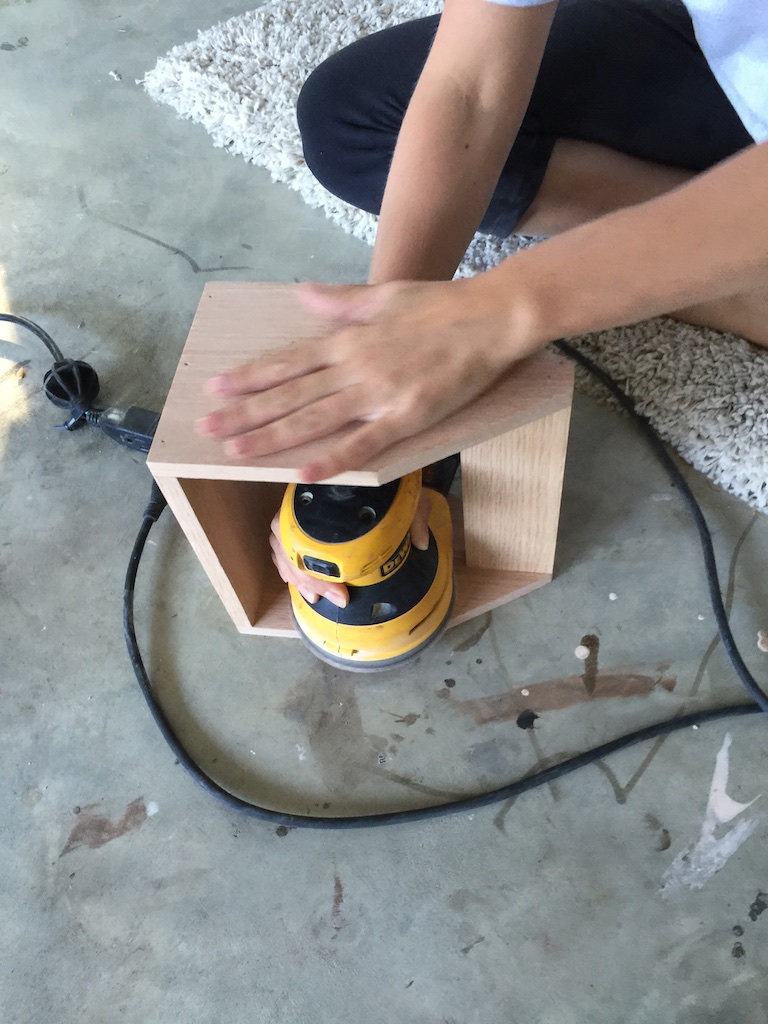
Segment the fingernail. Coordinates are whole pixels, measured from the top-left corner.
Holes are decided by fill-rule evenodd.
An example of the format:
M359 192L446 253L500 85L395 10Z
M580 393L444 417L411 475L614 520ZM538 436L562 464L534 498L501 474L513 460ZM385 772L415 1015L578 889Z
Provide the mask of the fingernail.
M226 391L227 379L225 376L221 375L210 379L205 383L206 390L210 393L222 393Z
M413 546L421 551L427 551L429 548L429 537L428 535L425 537L420 537L417 539L412 539Z
M339 608L343 609L348 605L348 599L344 596L333 592L323 595L332 603Z
M308 485L320 483L326 477L315 471L310 468L309 470L302 470L297 475L298 479L297 482Z
M315 604L318 599L318 594L312 592L301 587L298 587L299 591L304 598L311 604Z
M234 457L238 457L246 454L242 449L242 444L241 439L237 438L226 440L223 447L226 454Z
M207 416L197 420L195 426L198 433L208 435L213 433L213 428L212 417Z

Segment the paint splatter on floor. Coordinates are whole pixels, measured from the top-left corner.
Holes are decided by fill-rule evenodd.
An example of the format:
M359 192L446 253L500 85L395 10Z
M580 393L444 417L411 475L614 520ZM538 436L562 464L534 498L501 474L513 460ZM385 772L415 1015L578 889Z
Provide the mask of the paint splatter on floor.
M759 916L768 908L768 894L761 891L759 891L754 902L750 905L749 912L749 917L751 921L756 921Z
M723 868L729 859L756 830L757 822L751 819L743 819L719 838L715 837L716 826L728 823L748 808L758 797L746 803L737 802L727 794L729 767L729 751L732 741L731 735L727 733L717 757L705 814L698 843L677 855L664 874L660 895L665 898L685 890L699 890L716 873Z
M659 666L659 675L649 675L628 670L599 675L592 693L587 690L582 676L573 676L544 681L536 684L532 697L524 698L518 689L486 697L457 701L452 705L461 713L472 716L479 725L516 719L531 703L537 712L560 710L595 699L607 699L626 698L645 695L659 688L671 692L676 684L676 678L663 676L665 666Z
M156 813L156 805L147 806L142 796L128 804L122 817L114 822L105 815L97 812L98 804L83 805L78 814L76 822L60 855L63 856L80 847L85 846L91 849L97 849L116 839L138 830L152 813Z
M332 910L332 914L333 918L338 918L341 913L341 909L344 899L344 895L343 884L338 874L334 875L334 892Z
M656 852L662 852L669 848L671 844L671 838L670 833L654 815L649 812L645 815L646 825L649 831L656 832L658 836L658 842L656 848Z

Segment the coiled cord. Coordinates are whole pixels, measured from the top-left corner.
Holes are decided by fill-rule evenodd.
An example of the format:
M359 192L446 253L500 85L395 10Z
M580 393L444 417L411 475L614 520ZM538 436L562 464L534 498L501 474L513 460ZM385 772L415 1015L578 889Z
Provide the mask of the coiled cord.
M151 713L177 760L204 790L230 808L275 826L320 829L353 829L427 820L476 809L521 795L632 746L684 729L704 725L729 717L738 717L768 711L768 697L748 670L734 640L723 601L711 536L705 517L687 483L653 427L636 409L633 401L600 367L561 339L554 343L557 349L583 367L610 391L633 420L679 492L693 519L701 546L710 599L721 640L737 675L751 697L751 702L691 713L643 728L493 790L437 805L385 813L331 817L293 814L274 810L243 800L223 788L202 769L186 751L155 695L136 640L133 611L135 583L140 560L150 531L165 507L165 500L155 482L131 555L125 581L123 603L124 637L137 680Z

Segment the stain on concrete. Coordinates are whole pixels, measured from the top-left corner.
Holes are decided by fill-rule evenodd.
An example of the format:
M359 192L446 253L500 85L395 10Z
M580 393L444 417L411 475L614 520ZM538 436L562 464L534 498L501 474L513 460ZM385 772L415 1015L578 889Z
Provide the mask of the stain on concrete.
M552 938L548 932L544 931L536 934L533 938L535 942L539 945L543 952L548 955L558 955L562 950L562 945L554 940Z
M479 944L485 941L485 936L480 936L469 944L461 949L462 955L466 956L473 949Z
M384 712L395 716L396 724L404 724L408 727L414 725L422 716L414 712L409 713L403 716L401 716L391 712Z
M341 913L341 909L344 901L344 893L343 884L338 874L334 875L334 892L332 908L332 917L335 919L339 917Z
M98 804L92 804L83 806L71 831L67 842L60 855L61 857L84 845L91 849L97 849L116 839L138 830L148 818L147 808L143 797L139 797L128 804L122 817L114 822L104 815L97 812Z
M464 756L464 761L473 769L473 775L477 780L478 788L490 790L498 784L497 780L508 778L510 769L506 744L500 744L496 738L492 738L479 742L474 742Z
M31 788L23 791L20 795L21 802L25 807L31 808L37 805L42 800L43 794L39 789Z
M340 946L354 947L372 933L370 908L362 902L348 897L338 872L333 879L333 895L329 905L327 890L319 892L314 910L310 910L309 921L310 934L322 949L335 952Z
M451 688L455 687L456 683L456 680L452 678L446 678L444 681L446 687Z
M617 669L609 673L598 675L596 686L591 694L586 690L582 676L568 676L525 686L535 685L535 707L537 712L561 710L595 699L610 699L627 698L646 695L659 688L670 692L675 688L677 681L675 677L665 677L664 673L668 666L658 666L656 675L644 674L630 667ZM454 707L463 714L472 716L478 725L500 722L516 718L533 702L520 694L520 688L494 695L454 702Z
M737 937L740 937L744 935L744 928L740 925L735 925L732 930L734 935Z
M657 852L662 852L668 849L671 844L671 837L670 833L652 813L648 812L645 816L646 825L649 830L658 834L658 839L656 849Z
M377 776L423 794L445 800L457 798L463 794L444 791L421 783L393 771L378 762L378 757L387 748L386 740L366 735L355 691L356 683L353 674L335 671L331 666L320 664L310 677L299 683L289 692L281 710L289 718L299 723L306 730L308 742L325 785L330 793L350 795L366 777ZM375 745L381 739L381 751Z
M746 954L745 948L741 942L736 942L733 946L731 951L731 955L736 959L743 958Z
M541 716L529 709L525 709L516 719L516 725L523 730L533 729L535 721Z
M586 648L590 652L584 662L584 671L582 675L582 679L585 690L591 697L594 693L597 682L599 647L599 640L597 636L593 634L587 634L580 640L580 645Z
M768 894L759 890L756 898L750 906L749 911L749 917L751 921L756 921L759 916L768 908Z
M671 836L668 830L664 828L660 832L656 849L657 852L662 852L668 849L671 845Z
M492 615L489 611L483 618L482 623L479 628L475 629L468 637L453 647L453 652L465 652L476 646L490 627L492 622Z
M300 723L306 731L309 744L325 785L331 793L350 793L355 790L365 776L367 767L374 761L378 752L365 733L355 690L355 681L349 674L337 672L321 663L308 679L299 683L289 692L282 708L286 717Z

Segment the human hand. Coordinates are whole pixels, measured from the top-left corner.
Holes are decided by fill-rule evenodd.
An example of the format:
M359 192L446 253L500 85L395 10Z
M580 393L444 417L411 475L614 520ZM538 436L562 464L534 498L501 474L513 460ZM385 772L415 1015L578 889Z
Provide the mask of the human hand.
M368 286L302 286L301 293L304 305L338 325L330 334L262 357L211 380L208 389L229 401L197 423L199 432L222 441L228 455L246 457L270 454L347 430L328 444L323 457L299 469L302 481L317 482L363 465L385 448L442 420L482 393L516 360L530 354L537 344L513 325L507 286L502 289L490 272L473 279L448 282L410 282Z
M280 514L278 510L271 523L270 545L272 550L272 559L283 581L296 587L310 604L315 604L319 597L324 597L339 607L346 607L349 599L348 589L345 585L317 578L297 568L290 559L281 542L279 522ZM419 501L410 530L411 542L418 550L426 550L429 545L429 528L428 524L430 509L429 490L423 489L420 494Z

